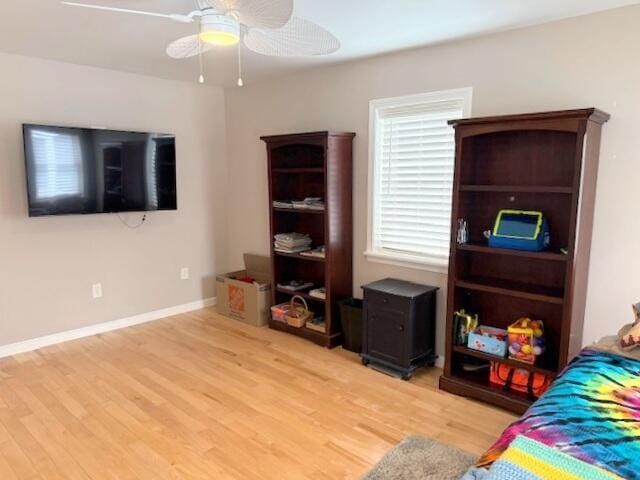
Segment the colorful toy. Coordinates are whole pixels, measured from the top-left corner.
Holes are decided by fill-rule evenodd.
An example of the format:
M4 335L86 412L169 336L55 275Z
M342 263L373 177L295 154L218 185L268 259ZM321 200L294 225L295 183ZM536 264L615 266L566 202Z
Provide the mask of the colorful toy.
M454 324L455 326L455 340L457 345L466 345L468 340L469 333L478 327L478 316L476 313L475 315L468 313L463 309L455 312Z
M508 327L508 349L510 358L527 363L534 364L536 360L545 351L544 328L542 320L533 320L529 318L521 318Z
M633 309L635 316L635 322L629 325L625 325L619 332L618 334L620 346L625 351L634 349L640 345L640 303L633 305Z

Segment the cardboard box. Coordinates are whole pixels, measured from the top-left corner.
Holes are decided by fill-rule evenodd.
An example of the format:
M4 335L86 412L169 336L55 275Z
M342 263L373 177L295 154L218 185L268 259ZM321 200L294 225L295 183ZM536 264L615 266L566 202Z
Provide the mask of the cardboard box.
M245 270L228 273L216 277L217 305L217 311L221 314L255 326L262 326L267 324L270 315L271 293L271 258L262 256L249 254L244 254ZM252 284L238 280L249 276L257 281Z

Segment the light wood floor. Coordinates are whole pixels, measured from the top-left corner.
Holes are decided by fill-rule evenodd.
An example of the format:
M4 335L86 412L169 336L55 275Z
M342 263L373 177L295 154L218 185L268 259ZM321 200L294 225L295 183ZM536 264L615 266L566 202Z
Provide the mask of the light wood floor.
M339 349L329 351L283 333L250 327L217 315L208 309L0 360L0 480L62 479L320 479L359 478L389 449L408 434L422 434L480 455L514 417L501 411L435 390L438 369L417 374L411 382L403 382L362 367L356 355Z

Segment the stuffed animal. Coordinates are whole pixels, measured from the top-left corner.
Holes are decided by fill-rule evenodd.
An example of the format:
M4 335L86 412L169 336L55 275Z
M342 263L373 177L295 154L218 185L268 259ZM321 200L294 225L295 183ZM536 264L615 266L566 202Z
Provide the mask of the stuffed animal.
M634 324L623 327L619 333L620 347L624 350L630 350L640 345L640 303L638 303L633 306L633 310L636 318Z

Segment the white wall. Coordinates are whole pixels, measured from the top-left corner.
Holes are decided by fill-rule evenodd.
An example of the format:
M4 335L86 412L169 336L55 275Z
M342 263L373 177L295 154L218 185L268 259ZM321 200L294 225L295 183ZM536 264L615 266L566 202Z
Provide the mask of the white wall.
M360 295L359 286L375 279L392 276L445 287L445 276L415 270L386 266L365 260L367 189L368 102L372 99L470 86L474 88L473 115L478 116L588 107L598 107L610 113L613 119L604 127L585 338L585 343L616 331L621 324L632 320L630 304L640 299L640 223L637 219L640 203L638 192L640 139L637 129L640 106L640 63L637 58L640 45L640 6L626 8L534 27L317 70L267 83L226 91L227 133L230 188L228 241L230 258L234 266L240 266L242 252L269 252L267 175L265 147L259 140L260 135L332 129L355 132L354 233L354 294ZM441 291L438 350L443 351L444 295Z
M214 274L224 269L225 235L225 203L224 188L226 177L225 150L224 93L221 89L10 55L0 54L0 345L116 319L214 296ZM136 230L125 228L116 215L100 215L28 218L21 127L22 122L77 126L103 126L109 128L176 133L177 137L179 211L150 213L146 225ZM98 301L91 298L91 284L102 281L105 296ZM179 281L179 270L183 265L191 268L191 281ZM125 218L135 224L142 215L126 214Z

